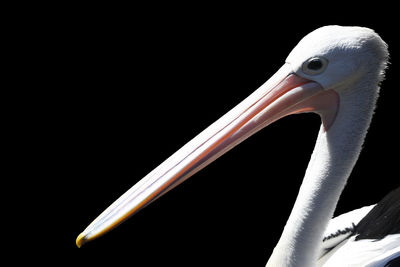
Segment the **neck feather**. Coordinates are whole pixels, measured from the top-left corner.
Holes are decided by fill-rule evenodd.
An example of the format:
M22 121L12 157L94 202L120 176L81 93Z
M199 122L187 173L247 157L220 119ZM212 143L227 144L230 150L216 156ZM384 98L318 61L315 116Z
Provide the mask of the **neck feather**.
M378 93L377 87L369 88L364 84L358 84L347 90L341 91L339 109L335 121L327 131L321 126L317 141L295 204L279 241L272 255L266 266L305 266L309 267L315 265L322 242L323 234L329 221L332 217L341 193L352 170L358 158L367 131L369 127Z

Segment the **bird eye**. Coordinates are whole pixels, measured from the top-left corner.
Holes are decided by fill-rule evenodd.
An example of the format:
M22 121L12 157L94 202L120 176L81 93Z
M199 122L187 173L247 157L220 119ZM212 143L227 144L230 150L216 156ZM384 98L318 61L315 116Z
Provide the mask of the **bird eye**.
M303 63L302 69L305 74L312 75L316 75L322 73L325 69L328 63L328 60L324 58L320 57L312 57Z

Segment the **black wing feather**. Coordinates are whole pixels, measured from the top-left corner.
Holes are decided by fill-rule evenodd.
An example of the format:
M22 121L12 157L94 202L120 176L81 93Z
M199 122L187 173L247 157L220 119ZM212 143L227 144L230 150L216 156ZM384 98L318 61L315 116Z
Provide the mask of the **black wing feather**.
M374 239L379 240L390 234L400 234L400 186L387 195L365 216L358 224L355 228L354 235L356 235L355 240L368 239Z
M396 257L398 258L395 258L388 262L385 266L386 267L400 267L400 257Z

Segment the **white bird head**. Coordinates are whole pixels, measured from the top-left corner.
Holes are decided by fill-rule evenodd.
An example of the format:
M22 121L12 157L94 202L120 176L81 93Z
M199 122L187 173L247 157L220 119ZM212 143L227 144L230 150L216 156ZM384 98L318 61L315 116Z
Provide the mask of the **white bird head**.
M333 89L339 92L347 88L361 77L381 77L382 72L386 66L388 57L388 51L386 43L381 39L379 35L369 28L358 27L326 26L315 30L304 37L287 57L286 62L291 65L293 72L300 76L319 83L326 90Z

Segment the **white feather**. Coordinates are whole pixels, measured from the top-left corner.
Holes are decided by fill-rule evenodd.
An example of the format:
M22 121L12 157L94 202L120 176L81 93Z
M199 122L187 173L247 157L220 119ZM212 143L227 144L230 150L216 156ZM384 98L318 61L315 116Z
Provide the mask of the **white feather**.
M354 226L358 224L361 220L375 205L370 205L340 215L331 219L326 230L325 230L323 242L322 246L321 257L329 250L333 248L350 236L352 233L352 231L347 231L348 228L353 230Z
M370 267L382 267L395 257L400 256L400 233L395 235L389 235L380 240L363 239L361 240L355 241L355 236L353 236L341 243L318 261L318 266L329 267L353 267L357 266Z

